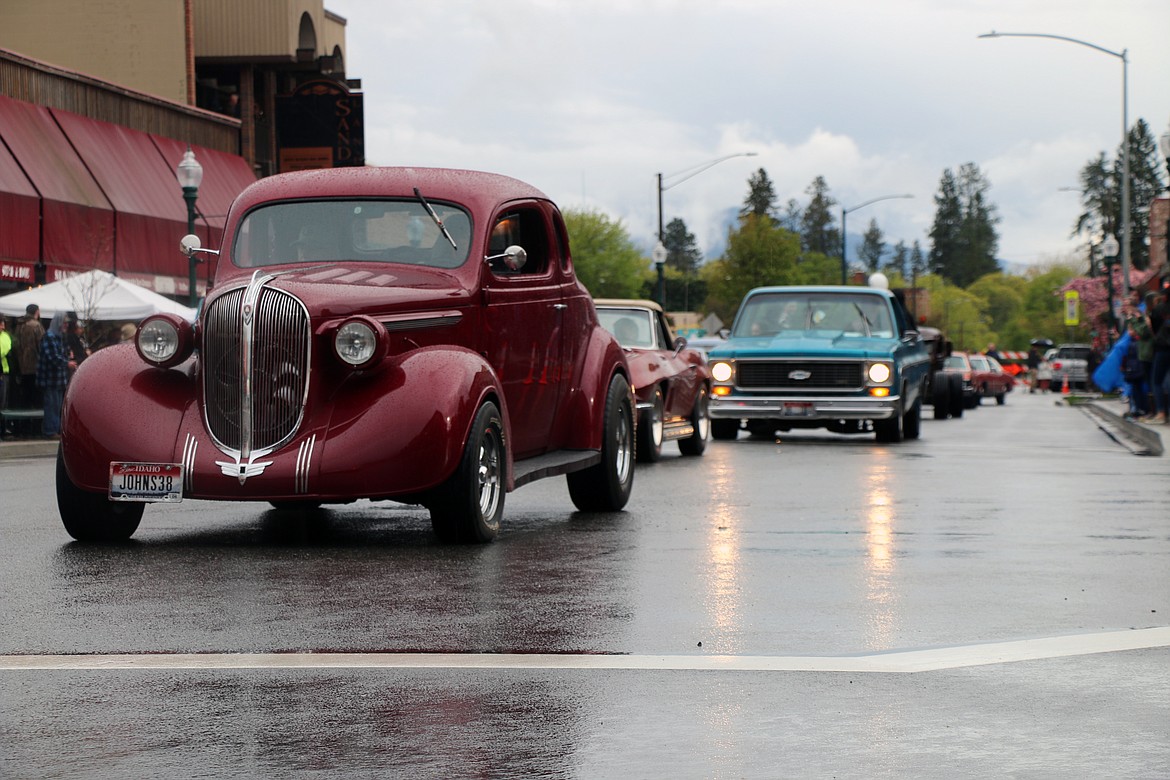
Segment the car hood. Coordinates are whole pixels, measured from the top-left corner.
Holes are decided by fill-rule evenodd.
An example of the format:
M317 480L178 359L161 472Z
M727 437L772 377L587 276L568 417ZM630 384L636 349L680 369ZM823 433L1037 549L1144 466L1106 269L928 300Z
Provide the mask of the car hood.
M313 316L347 316L364 313L456 307L469 303L473 293L459 273L460 269L441 269L390 264L355 263L261 269L276 276L271 285L295 295L307 306ZM223 284L220 290L234 288L247 283L248 277L235 277Z
M748 337L734 338L708 354L708 362L720 359L830 358L837 359L867 359L888 358L892 356L898 342L884 338L865 338L837 336L804 336Z

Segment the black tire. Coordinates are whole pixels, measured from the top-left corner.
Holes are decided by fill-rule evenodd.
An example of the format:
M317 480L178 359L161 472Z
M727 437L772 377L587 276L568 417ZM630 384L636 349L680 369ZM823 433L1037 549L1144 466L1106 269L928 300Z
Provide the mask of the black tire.
M996 404L1000 406L1004 405L1006 402L1006 393L999 393L995 395Z
M906 414L903 421L903 428L904 438L908 440L915 440L919 439L921 431L922 407L922 401L920 397Z
M935 371L932 377L932 386L931 401L933 408L933 417L937 420L947 419L950 412L950 396L949 373L942 371Z
M716 440L733 440L737 438L740 427L740 421L728 419L713 419L711 422L711 436Z
M310 512L318 510L322 506L322 502L308 500L304 501L290 500L281 500L277 501L269 501L269 504L276 510L284 512Z
M661 458L665 421L664 397L661 388L656 388L652 400L652 407L644 412L640 419L637 431L637 459L641 462L657 462Z
M582 511L619 511L627 504L632 489L635 467L634 417L628 382L622 375L616 375L610 383L605 404L601 456L601 462L591 467L567 475L570 496L575 506Z
M904 439L903 414L899 408L889 419L874 420L873 423L876 441L884 443L899 443Z
M145 508L144 502L117 502L109 500L107 494L85 491L74 484L69 477L59 447L56 466L56 490L59 513L66 531L73 538L82 542L120 542L128 540L138 528Z
M479 409L471 427L461 460L454 473L435 493L429 505L433 530L441 542L460 544L490 542L498 535L506 494L506 447L500 413L494 403L486 402Z
M709 400L708 389L704 384L696 398L690 420L695 432L688 438L679 440L679 448L682 455L699 456L704 453L711 433L711 422L708 411L708 404Z
M952 418L958 419L962 418L965 404L962 383L962 378L959 374L953 373L948 373L948 380L949 413Z

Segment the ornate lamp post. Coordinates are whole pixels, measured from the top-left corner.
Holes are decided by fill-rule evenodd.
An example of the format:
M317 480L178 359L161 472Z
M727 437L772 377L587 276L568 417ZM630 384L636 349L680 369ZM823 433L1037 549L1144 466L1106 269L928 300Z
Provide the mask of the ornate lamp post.
M1118 239L1112 235L1107 235L1100 246L1102 255L1101 261L1106 275L1108 315L1107 320L1107 337L1108 343L1111 349L1114 343L1113 336L1117 324L1115 314L1114 299L1113 270L1117 263L1119 248Z
M203 169L189 146L176 169L176 175L183 192L183 197L186 202L188 223L187 228L187 234L195 234L196 204L198 192L203 176ZM189 258L189 306L193 308L197 305L196 257L193 252Z

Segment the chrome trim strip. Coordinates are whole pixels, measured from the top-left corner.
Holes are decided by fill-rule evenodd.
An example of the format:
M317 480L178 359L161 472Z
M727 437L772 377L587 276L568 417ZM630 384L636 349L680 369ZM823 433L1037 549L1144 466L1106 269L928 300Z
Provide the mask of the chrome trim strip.
M409 319L385 320L381 321L384 328L389 332L413 329L434 328L455 325L464 317L461 313L431 316L413 317Z
M309 475L313 452L315 445L316 436L315 434L308 439L302 442L300 446L296 465L295 488L295 493L302 494L308 493L308 489Z
M198 441L192 434L188 433L185 440L182 458L182 464L184 471L184 492L189 492L193 491L194 465L198 447Z

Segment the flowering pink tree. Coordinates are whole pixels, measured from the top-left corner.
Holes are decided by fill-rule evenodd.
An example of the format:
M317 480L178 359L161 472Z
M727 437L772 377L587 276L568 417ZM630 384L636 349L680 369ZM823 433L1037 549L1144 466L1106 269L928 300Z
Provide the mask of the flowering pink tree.
M1057 292L1062 296L1066 290L1075 290L1079 294L1080 300L1082 323L1094 333L1093 346L1103 350L1109 346L1109 324L1108 315L1109 307L1107 278L1104 276L1093 278L1081 276L1071 280ZM1119 312L1123 294L1121 269L1115 265L1108 268L1113 276L1113 292L1115 302ZM1130 277L1130 289L1140 288L1156 272L1131 270ZM1114 340L1122 333L1116 332L1113 335Z

